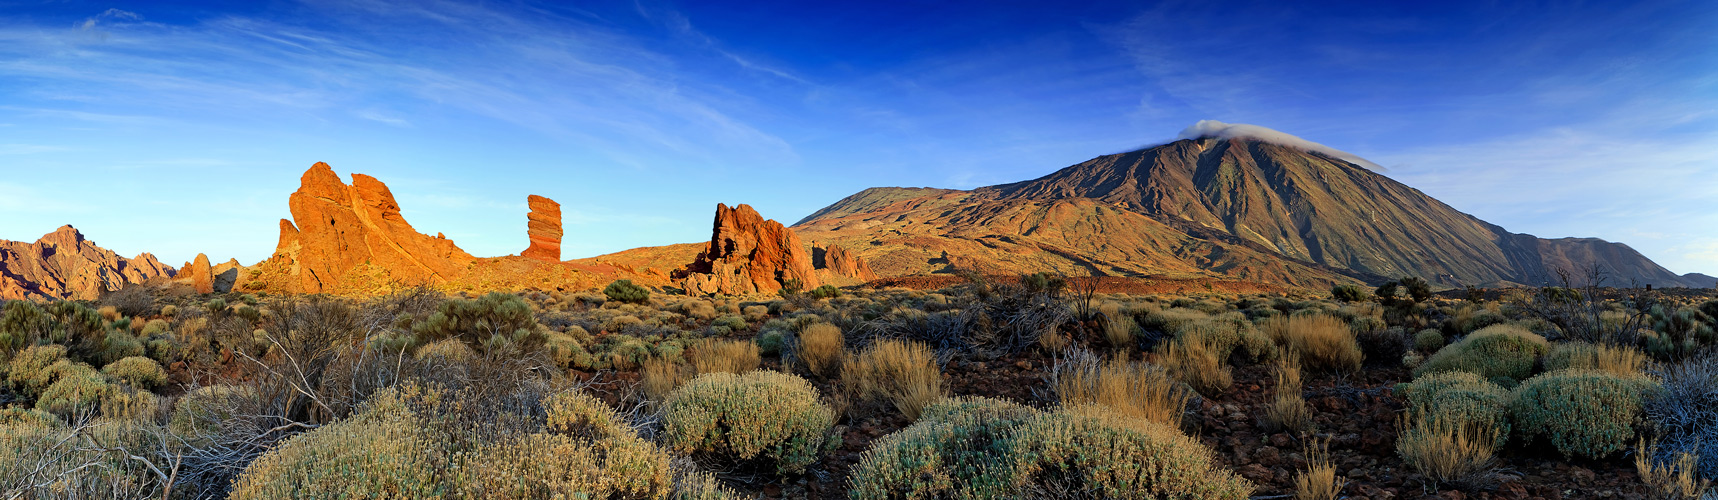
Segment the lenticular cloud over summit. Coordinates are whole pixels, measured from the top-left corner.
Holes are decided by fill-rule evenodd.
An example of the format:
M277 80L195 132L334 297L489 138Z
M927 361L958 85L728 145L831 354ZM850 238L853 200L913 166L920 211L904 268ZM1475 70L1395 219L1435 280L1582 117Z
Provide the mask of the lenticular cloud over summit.
M1245 124L1232 124L1214 120L1202 120L1178 133L1177 140L1194 139L1205 137L1213 137L1222 139L1239 138L1248 138L1320 153L1350 162L1375 172L1386 170L1380 166L1356 155L1339 150L1289 134L1261 126Z

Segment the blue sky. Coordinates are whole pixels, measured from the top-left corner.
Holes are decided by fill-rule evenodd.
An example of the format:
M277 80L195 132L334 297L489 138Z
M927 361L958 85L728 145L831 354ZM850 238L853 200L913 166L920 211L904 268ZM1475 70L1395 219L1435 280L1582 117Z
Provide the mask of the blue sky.
M30 240L70 222L98 243L128 256L148 250L174 266L200 253L252 263L271 253L299 175L317 160L388 182L417 230L444 233L480 257L516 253L525 247L525 195L547 195L563 204L568 258L707 238L715 203L750 203L767 216L789 223L856 190L882 185L967 188L1033 178L1087 159L1172 139L1183 128L1204 119L1265 126L1359 155L1386 167L1386 174L1492 223L1545 237L1590 236L1625 242L1676 272L1718 273L1718 34L1718 2L1363 2L1293 5L1283 2L1094 3L1079 7L1006 1L831 4L827 2L613 2L578 4L310 0L242 2L0 2L0 239Z

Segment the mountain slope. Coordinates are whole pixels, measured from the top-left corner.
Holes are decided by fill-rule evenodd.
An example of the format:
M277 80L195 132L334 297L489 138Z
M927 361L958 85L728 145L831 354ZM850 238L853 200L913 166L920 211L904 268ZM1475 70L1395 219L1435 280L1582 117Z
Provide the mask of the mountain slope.
M793 226L803 239L813 242L836 242L859 253L881 277L954 272L958 268L997 274L1014 274L1054 270L1076 275L1192 278L1221 277L1322 288L1335 283L1353 283L1369 277L1346 276L1338 270L1293 261L1232 238L1193 235L1183 228L1089 199L1001 200L970 191L934 190L925 195L870 206L866 211L827 210L825 216Z
M1162 236L1169 230L1188 238L1235 249L1230 257L1256 263L1261 259L1284 259L1283 268L1327 269L1353 277L1420 276L1447 286L1547 283L1557 269L1580 270L1599 263L1610 271L1613 282L1705 287L1713 284L1673 274L1625 245L1593 239L1545 239L1511 232L1462 212L1401 183L1333 155L1247 137L1216 138L1203 135L1126 153L1098 157L1028 181L979 188L969 192L927 189L869 188L803 219L795 228L811 232L836 221L849 221L841 238L865 241L867 229L850 223L884 216L907 217L921 223L870 231L871 240L887 240L901 234L979 241L988 236L1015 235L1024 229L992 218L953 216L963 211L1009 204L1088 203L1139 216L1157 225L1134 221L1091 232L1083 244L1061 246L1081 258L1096 258L1117 271L1138 272L1179 261L1207 274L1228 275L1236 268L1231 261L1184 259L1186 243L1163 245L1162 238L1130 244L1138 230ZM863 257L874 262L885 258L878 249L853 244ZM914 208L929 204L943 208L934 214ZM1102 254L1104 248L1130 248L1118 254ZM901 269L884 265L878 271L886 275Z

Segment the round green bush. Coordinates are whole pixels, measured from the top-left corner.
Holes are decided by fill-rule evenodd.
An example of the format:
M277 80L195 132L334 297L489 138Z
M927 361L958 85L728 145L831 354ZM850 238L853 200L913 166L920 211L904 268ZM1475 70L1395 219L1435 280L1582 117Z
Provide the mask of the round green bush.
M1408 383L1400 384L1396 392L1408 400L1408 412L1416 414L1423 414L1427 423L1443 422L1456 426L1482 426L1496 431L1497 439L1493 446L1500 449L1506 442L1510 432L1509 413L1509 392L1499 385L1468 372L1440 372L1426 375Z
M144 389L152 389L166 382L168 376L159 363L150 358L139 356L132 356L120 359L103 367L102 373L112 378L129 384L133 387Z
M1414 339L1414 346L1416 350L1426 353L1434 353L1445 346L1445 339L1441 332L1436 329L1424 329L1415 334Z
M1518 326L1510 325L1495 325L1477 331L1457 342L1440 349L1425 361L1415 372L1416 377L1430 373L1453 371L1464 371L1478 374L1488 379L1496 377L1507 377L1517 380L1523 380L1531 376L1539 358L1548 351L1548 343L1544 338Z
M682 453L696 453L747 461L763 459L774 464L778 473L800 472L822 455L826 443L835 444L829 437L835 416L832 409L820 401L818 392L809 382L797 376L773 371L758 370L743 374L720 372L701 375L671 392L665 400L667 445Z
M933 403L914 425L877 441L850 474L851 497L860 500L906 498L1039 498L1053 492L1080 492L1092 498L1141 499L1247 499L1254 486L1218 466L1213 452L1169 425L1121 415L1101 406L1089 405L1044 412L996 399L969 397Z
M496 433L475 432L450 424L432 408L462 395L412 387L377 392L354 416L290 438L257 459L234 482L230 497L236 500L290 498L481 498L501 500L552 498L666 498L671 487L667 453L621 426L614 435L594 436L571 431L568 406L579 407L569 413L586 416L613 411L588 405L591 401L552 397L543 402L550 422L532 432ZM459 404L487 404L483 401L463 401Z
M7 381L18 392L27 396L34 397L53 383L59 372L52 367L65 359L67 350L63 345L49 344L27 348L13 356L7 367Z
M849 486L850 496L856 499L927 498L1001 498L1012 490L1010 482L995 472L1006 468L1007 456L997 452L1001 445L1007 442L1013 429L1041 412L1032 408L999 399L965 396L941 400L926 407L918 420L908 427L875 441L850 473Z
M610 283L603 291L608 300L634 304L641 304L649 301L650 291L642 286L633 284L630 280L622 279Z
M1576 369L1548 372L1522 382L1513 392L1510 409L1518 435L1525 441L1544 435L1563 454L1570 457L1600 458L1628 448L1634 443L1636 425L1640 419L1643 399L1661 390L1658 383L1643 376L1628 377L1606 372Z
M55 414L71 416L89 414L120 418L153 415L158 405L157 398L149 392L136 390L109 383L101 373L86 365L76 364L62 369L55 382L43 391L36 402L36 409Z
M787 335L783 332L779 330L767 330L759 334L755 340L759 348L760 354L765 355L776 355L780 354L787 341Z

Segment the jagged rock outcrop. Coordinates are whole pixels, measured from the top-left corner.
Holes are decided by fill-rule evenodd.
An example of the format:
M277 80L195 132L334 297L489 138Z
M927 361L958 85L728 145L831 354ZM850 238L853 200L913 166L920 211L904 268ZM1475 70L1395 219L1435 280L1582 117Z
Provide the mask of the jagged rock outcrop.
M530 245L521 255L530 258L557 262L561 260L560 244L563 235L560 204L546 197L535 195L528 195L528 234Z
M814 244L813 249L813 264L815 269L826 270L835 277L844 278L867 282L878 278L867 263L855 253L849 251L840 245L831 243L822 245Z
M707 247L692 264L675 272L672 277L688 295L737 295L778 292L788 280L797 280L805 290L821 285L813 269L811 254L805 249L798 235L774 220L767 220L745 203L732 208L719 203L713 227L713 235Z
M124 258L87 240L73 226L65 225L32 243L0 240L0 298L9 299L43 298L88 300L98 298L104 290L115 290L127 284L140 283L153 278L174 275L174 269L160 263L155 256L145 252L132 259Z
M442 283L465 272L475 259L439 233L434 237L419 233L401 216L400 209L391 192L382 182L364 174L352 174L352 185L346 185L328 164L318 162L302 175L300 188L290 196L289 204L294 219L281 221L281 232L276 253L265 264L270 270L284 275L284 291L315 293L386 282L409 285Z

